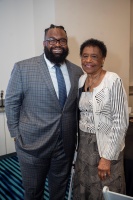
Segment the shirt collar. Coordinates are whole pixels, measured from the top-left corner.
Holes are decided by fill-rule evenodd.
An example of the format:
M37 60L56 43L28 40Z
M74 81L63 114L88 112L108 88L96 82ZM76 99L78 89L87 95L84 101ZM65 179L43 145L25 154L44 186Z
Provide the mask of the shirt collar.
M44 58L48 67L51 68L53 68L55 64L49 61L46 57L45 52L44 54ZM66 65L65 64L64 62L63 64L59 64L62 66Z

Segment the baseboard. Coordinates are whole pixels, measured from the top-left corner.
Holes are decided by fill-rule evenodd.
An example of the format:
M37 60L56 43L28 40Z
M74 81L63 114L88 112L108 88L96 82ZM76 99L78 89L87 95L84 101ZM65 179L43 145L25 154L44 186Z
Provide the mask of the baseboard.
M18 155L17 154L16 152L8 154L7 154L0 156L0 160L6 158L14 156Z

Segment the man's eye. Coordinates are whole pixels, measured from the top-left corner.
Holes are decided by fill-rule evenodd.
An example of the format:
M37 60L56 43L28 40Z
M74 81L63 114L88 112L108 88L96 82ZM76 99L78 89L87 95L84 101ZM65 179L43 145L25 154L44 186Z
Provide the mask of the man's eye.
M64 39L60 39L61 42L66 42L66 40Z
M50 41L57 41L55 39L51 38Z

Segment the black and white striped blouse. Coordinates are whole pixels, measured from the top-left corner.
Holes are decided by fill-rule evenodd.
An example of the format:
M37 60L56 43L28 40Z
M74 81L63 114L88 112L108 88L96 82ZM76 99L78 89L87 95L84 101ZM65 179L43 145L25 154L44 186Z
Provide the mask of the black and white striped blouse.
M94 118L95 129L96 133L98 148L100 156L110 160L117 160L119 155L120 151L122 151L125 145L125 136L128 126L129 121L127 96L121 79L116 73L110 72L106 72L106 73L102 81L97 87L93 88L92 97L93 112ZM85 74L80 77L79 84L79 89L83 86L87 77L87 74Z

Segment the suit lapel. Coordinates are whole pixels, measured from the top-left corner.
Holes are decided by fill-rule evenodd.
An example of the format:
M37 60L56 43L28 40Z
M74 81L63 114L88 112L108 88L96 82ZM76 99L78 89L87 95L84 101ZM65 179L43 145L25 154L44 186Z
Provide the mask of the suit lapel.
M44 59L44 55L42 54L40 57L39 61L38 62L38 68L40 71L41 76L42 76L45 83L46 84L49 91L53 97L53 99L55 102L55 106L59 106L57 107L61 109L58 98L55 91L53 84L48 68ZM75 82L74 84L75 79L73 71L73 67L71 66L67 60L66 59L66 63L69 76L71 84L70 92L69 93L64 107L66 106L67 102L69 102L71 100L71 96L73 93L74 86Z
M40 71L41 76L42 76L45 83L49 91L53 97L52 97L55 102L56 105L54 106L58 106L61 110L59 103L59 101L54 88L53 84L48 68L44 59L44 55L42 55L41 54L40 59L38 62L38 67Z
M75 80L72 66L71 66L67 60L66 59L66 63L69 76L71 84L71 87L69 92L68 97L65 104L70 101L72 93L73 93L74 85L74 80Z

